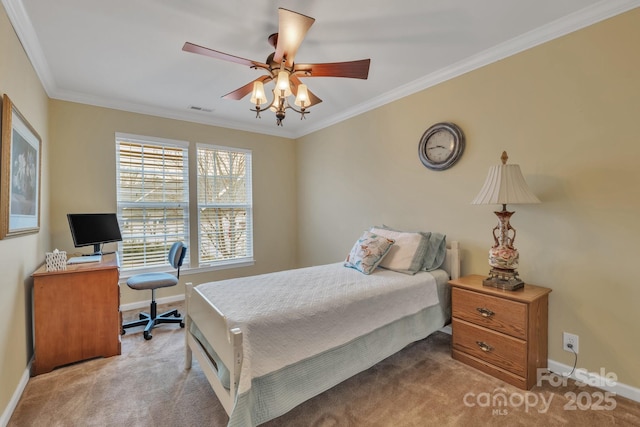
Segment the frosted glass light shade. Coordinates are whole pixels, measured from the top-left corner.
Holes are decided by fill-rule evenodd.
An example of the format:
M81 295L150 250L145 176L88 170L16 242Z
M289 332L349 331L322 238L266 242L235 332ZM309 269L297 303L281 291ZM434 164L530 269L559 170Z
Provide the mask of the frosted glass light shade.
M540 201L531 191L527 185L518 164L502 164L492 166L481 190L471 203L474 204L511 204L540 203Z
M273 92L274 98L274 102L270 105L269 110L275 113L278 109L278 107L280 104L280 98L278 94L277 95L277 90L274 88L272 92Z
M278 95L282 94L283 89L284 91L284 96L290 96L292 93L290 88L289 77L289 73L283 70L279 71L276 83L276 90Z
M266 95L264 91L264 84L260 81L255 81L253 85L253 89L251 99L250 98L251 103L255 105L259 105L263 104L267 102Z
M307 85L301 83L298 87L295 102L294 102L296 106L303 107L303 108L309 106L309 97L308 92Z

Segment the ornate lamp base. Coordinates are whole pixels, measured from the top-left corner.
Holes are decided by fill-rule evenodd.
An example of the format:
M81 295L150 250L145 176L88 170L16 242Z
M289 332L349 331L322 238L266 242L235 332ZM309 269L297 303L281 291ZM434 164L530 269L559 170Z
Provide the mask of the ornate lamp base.
M524 287L524 283L518 276L517 270L503 269L494 267L490 270L489 277L483 281L483 285L511 291L519 289Z

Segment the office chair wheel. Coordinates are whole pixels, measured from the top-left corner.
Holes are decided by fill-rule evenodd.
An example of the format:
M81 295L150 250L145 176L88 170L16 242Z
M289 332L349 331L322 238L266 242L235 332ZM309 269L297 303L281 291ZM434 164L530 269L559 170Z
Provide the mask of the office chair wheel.
M141 313L139 315L139 320L143 320L145 319L145 315Z
M178 318L180 317L180 313L176 311L174 314L174 317Z
M126 333L126 331L123 327L121 330L121 335L125 335Z
M143 334L145 340L150 340L152 339L152 335L148 332L146 330Z
M181 328L184 328L185 327L185 323L184 322L180 322L179 324Z

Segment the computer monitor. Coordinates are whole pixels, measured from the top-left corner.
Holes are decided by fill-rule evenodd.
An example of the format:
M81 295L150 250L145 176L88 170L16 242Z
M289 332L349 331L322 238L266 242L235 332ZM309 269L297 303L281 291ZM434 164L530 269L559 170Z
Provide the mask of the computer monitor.
M94 255L102 254L101 245L105 243L121 241L122 239L117 217L116 213L85 213L81 214L67 214L69 224L75 247L94 246Z

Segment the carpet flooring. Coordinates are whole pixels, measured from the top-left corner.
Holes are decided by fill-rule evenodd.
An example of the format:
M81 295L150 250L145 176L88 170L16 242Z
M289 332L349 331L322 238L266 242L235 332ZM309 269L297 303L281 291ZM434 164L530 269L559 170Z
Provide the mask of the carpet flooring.
M295 408L286 414L262 425L266 427L405 426L594 426L640 426L640 404L618 396L605 396L603 391L570 381L565 385L550 384L547 380L527 393L450 358L451 336L437 332ZM184 370L184 330L175 325L162 325L153 331L153 340L143 340L141 329L131 329L122 338L122 355L91 360L68 366L31 378L7 426L51 427L58 426L138 426L143 427L172 426L226 426L228 419L196 361L190 371Z

